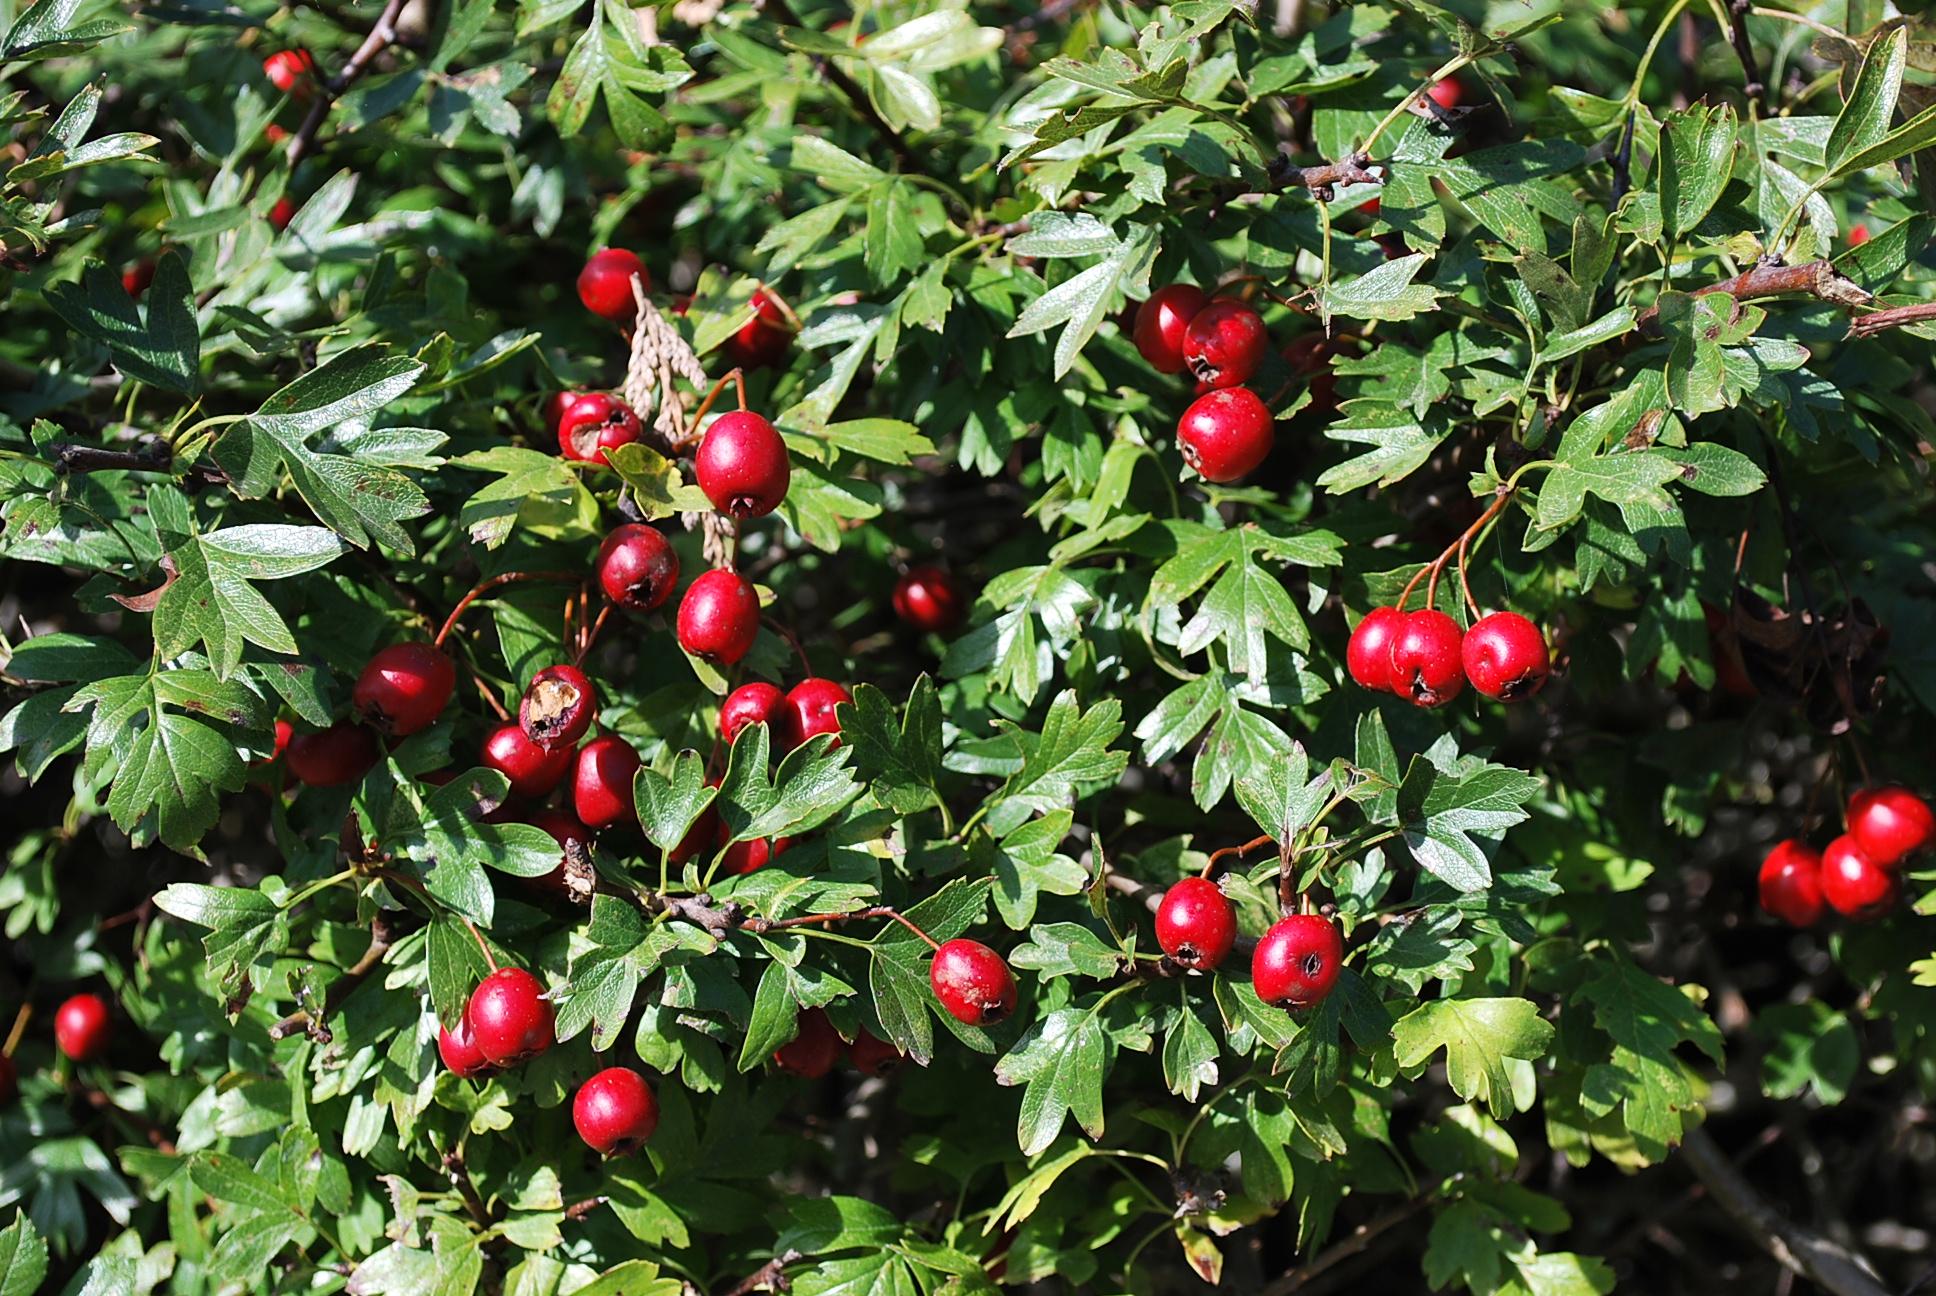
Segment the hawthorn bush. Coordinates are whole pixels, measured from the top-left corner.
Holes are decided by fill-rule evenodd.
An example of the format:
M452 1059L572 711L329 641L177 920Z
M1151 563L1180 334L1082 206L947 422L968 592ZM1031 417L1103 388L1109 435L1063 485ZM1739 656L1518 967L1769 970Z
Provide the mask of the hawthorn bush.
M0 372L7 855L0 1137L0 1294L278 1291L528 1296L971 1293L1005 1285L1099 1293L1469 1290L1477 1296L1819 1289L1865 1296L1928 1280L1936 1010L1928 793L1936 784L1936 520L1928 501L1936 287L1936 34L1878 1L1740 3L904 3L401 0L274 5L40 0L6 10Z

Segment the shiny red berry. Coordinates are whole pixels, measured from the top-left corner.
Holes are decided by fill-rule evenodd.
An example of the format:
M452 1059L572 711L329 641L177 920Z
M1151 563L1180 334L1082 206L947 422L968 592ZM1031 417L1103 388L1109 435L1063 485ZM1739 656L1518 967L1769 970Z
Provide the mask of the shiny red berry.
M123 288L132 296L139 297L151 284L157 268L153 260L144 259L126 270L122 277Z
M1869 922L1884 916L1894 907L1900 892L1900 875L1896 870L1881 868L1865 855L1851 836L1843 835L1831 842L1822 854L1821 881L1823 895L1831 906L1854 921Z
M1212 300L1194 315L1184 331L1182 354L1192 375L1213 388L1230 388L1246 382L1259 368L1269 345L1268 333L1260 314L1246 303L1229 299Z
M616 824L637 822L634 795L634 777L642 764L638 752L623 738L608 734L589 740L579 751L573 778L573 804L579 819L595 831Z
M439 717L451 697L456 681L455 665L447 655L429 643L409 642L390 645L375 654L360 674L352 693L353 704L370 727L396 738L425 729Z
M593 392L580 395L569 404L558 423L558 437L562 454L568 459L587 462L606 462L605 451L638 441L644 429L636 413L628 406L609 394Z
M491 730L482 744L479 764L504 774L509 781L511 795L535 799L545 796L557 787L572 767L576 754L572 747L566 746L549 751L532 742L517 722L507 722Z
M273 760L282 756L294 734L293 725L288 721L280 718L275 721L274 730L274 746L269 759Z
M543 829L557 842L561 852L558 864L551 873L525 880L534 890L567 898L571 893L567 880L567 867L570 856L575 853L588 860L593 846L593 831L573 812L562 810L542 810L529 816L526 821L529 825Z
M642 290L649 293L651 289L651 277L638 256L626 249L608 248L595 253L587 262L577 279L577 290L584 305L595 314L612 321L630 324L636 319L637 307L632 286L633 276L640 278Z
M1272 448L1274 440L1273 418L1263 401L1247 388L1234 387L1207 392L1187 408L1178 425L1178 445L1187 464L1206 480L1226 483L1244 475L1262 463Z
M275 52L263 61L263 70L274 87L284 93L295 91L299 97L307 97L316 71L312 56L305 50L284 50Z
M711 422L694 457L697 483L719 512L743 519L760 517L772 512L785 498L790 483L791 469L789 452L777 429L765 418L749 411L732 411Z
M1504 611L1484 616L1466 631L1461 644L1461 663L1465 675L1475 689L1486 696L1510 703L1524 699L1538 692L1550 675L1550 657L1545 637L1535 624L1520 614Z
M541 981L521 968L503 968L484 978L471 997L467 1011L475 1043L486 1060L497 1066L513 1065L545 1052L554 1042L554 1012Z
M731 665L744 657L756 640L760 622L760 605L756 588L733 571L714 568L697 578L683 596L677 619L677 640L686 652L713 663Z
M719 867L724 874L732 876L745 875L757 870L783 854L791 846L792 838L785 837L771 840L758 838L735 842L730 840L732 834L726 823L715 815L714 820L716 825L715 848L724 850Z
M1189 876L1172 885L1164 895L1155 916L1155 930L1159 946L1178 966L1205 971L1216 968L1230 952L1237 934L1234 908L1214 882L1200 876Z
M1872 237L1866 224L1856 224L1849 230L1848 241L1850 247L1858 247L1867 243Z
M1459 106L1462 99L1462 87L1456 77L1445 77L1432 84L1426 95L1442 108L1451 109Z
M1334 921L1316 914L1298 914L1279 919L1259 942L1252 959L1253 988L1264 1003L1289 1008L1306 1008L1321 1002L1334 989L1343 965L1342 935Z
M855 1069L867 1074L885 1075L897 1069L906 1059L905 1055L891 1043L877 1037L864 1027L858 1029L855 1040L848 1047L848 1058Z
M660 1116L657 1100L646 1080L631 1068L612 1067L595 1074L582 1085L573 1099L574 1128L587 1145L603 1156L624 1156L638 1151L656 1130Z
M1796 927L1810 927L1820 920L1825 912L1821 870L1822 856L1800 841L1789 839L1777 843L1764 860L1759 871L1758 888L1761 907L1771 915Z
M818 1078L828 1073L837 1062L845 1045L822 1009L812 1008L800 1012L796 1019L797 1032L794 1038L778 1050L773 1057L776 1067L785 1073L806 1078Z
M1141 304L1136 313L1133 331L1134 344L1142 356L1158 373L1172 374L1182 372L1186 364L1183 348L1185 331L1190 322L1209 302L1207 294L1195 285L1178 283L1156 290Z
M70 997L58 1007L54 1019L55 1038L60 1051L76 1061L87 1061L103 1053L111 1042L113 1026L108 1004L99 996L89 992Z
M545 668L534 675L520 702L519 723L533 743L547 750L568 749L578 741L590 727L597 709L596 691L584 672L575 666L561 664Z
M283 195L273 205L269 214L269 219L276 230L283 231L289 226L298 210L297 204L289 196Z
M994 1025L1006 1020L1016 1007L1017 989L1013 973L1002 957L986 945L959 937L942 944L934 956L930 970L931 988L944 1009L958 1020L976 1026Z
M902 621L925 633L947 633L961 624L966 614L968 601L958 580L947 571L929 565L917 565L909 568L898 580L892 596L893 607Z
M1865 855L1879 867L1891 868L1936 844L1936 817L1928 803L1899 785L1859 791L1850 800L1847 812L1848 832Z
M722 348L724 355L733 366L747 370L776 367L783 363L794 336L794 330L778 297L771 289L762 287L752 298L753 317L727 339Z
M644 524L628 523L615 528L602 543L595 563L601 589L613 603L637 611L651 611L663 604L677 585L680 567L676 552L660 530Z
M1463 636L1456 622L1444 612L1427 608L1408 613L1392 642L1392 679L1394 691L1421 707L1438 707L1456 697L1465 684L1461 653Z
M455 1031L440 1024L438 1046L439 1057L447 1070L462 1078L479 1078L494 1074L497 1069L484 1056L475 1041L467 1008L460 1017Z
M565 414L574 402L587 393L580 391L560 391L552 394L546 398L541 407L541 417L543 421L547 438L554 439L558 436L559 427Z
M836 711L838 704L852 702L852 695L846 687L834 681L818 678L810 678L796 685L787 693L779 715L780 742L784 750L790 750L821 734L840 734L840 724Z
M740 686L728 695L722 704L720 716L720 736L730 746L744 728L752 724L766 723L774 727L786 695L777 687L761 680Z
M300 782L315 787L339 787L358 781L377 763L380 753L376 736L369 728L344 719L326 730L316 733L295 734L289 739L285 753L285 764L290 774Z
M1353 630L1347 645L1346 663L1349 674L1361 686L1376 691L1393 692L1392 647L1406 619L1406 614L1393 607L1378 607L1368 612Z

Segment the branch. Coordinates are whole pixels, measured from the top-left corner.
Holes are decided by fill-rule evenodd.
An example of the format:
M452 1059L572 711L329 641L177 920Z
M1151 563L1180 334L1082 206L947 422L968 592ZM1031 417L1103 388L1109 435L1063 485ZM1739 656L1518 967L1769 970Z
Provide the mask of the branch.
M136 452L118 451L74 444L56 444L50 447L54 455L56 472L63 474L121 470L149 472L166 472L172 464L172 454L165 445L152 452Z
M1428 1196L1421 1196L1390 1209L1364 1224L1360 1225L1347 1237L1318 1254L1305 1264L1284 1274L1261 1289L1257 1296L1285 1296L1298 1290L1312 1279L1346 1259L1365 1250L1372 1240L1424 1209L1433 1199Z
M1805 294L1833 304L1848 306L1864 305L1873 301L1873 295L1843 274L1829 260L1817 260L1794 266L1764 265L1723 281L1695 290L1694 296L1725 293L1739 300L1782 295ZM1637 330L1658 336L1658 306L1652 306L1641 312L1636 322Z
M1816 1283L1836 1296L1889 1296L1864 1258L1818 1233L1787 1220L1764 1201L1703 1128L1686 1131L1681 1150L1682 1158L1719 1204L1760 1247L1787 1269Z
M329 1044L333 1036L326 1024L327 1018L338 1010L344 1001L380 964L392 946L398 934L389 917L379 910L372 922L370 943L364 955L332 984L326 996L321 1020L316 1020L306 1011L299 1011L280 1020L269 1029L272 1040L281 1040L302 1030L319 1043Z
M319 87L318 93L297 133L290 142L286 155L289 172L293 173L301 160L314 148L319 130L332 105L364 72L374 58L396 41L396 23L406 0L390 0L380 18L340 72Z
M891 148L905 168L915 171L923 169L907 140L879 114L866 92L843 70L825 58L816 58L815 62L822 74L842 92L855 110ZM790 7L786 0L756 0L757 6L771 13L776 20L786 25L805 29L806 25Z
M1764 99L1768 88L1763 81L1746 27L1745 20L1754 0L1728 0L1730 40L1744 73L1744 93L1749 100Z
M1331 201L1335 196L1335 186L1342 184L1383 184L1381 176L1366 169L1370 156L1361 152L1352 154L1338 161L1300 169L1281 155L1271 159L1266 168L1272 189L1300 187L1310 190L1314 198L1321 201Z
M467 1212L480 1227L489 1228L493 1223L492 1217L469 1174L461 1149L454 1149L442 1157L443 1167L453 1187L459 1194L465 1205Z
M763 1288L771 1291L786 1292L791 1289L791 1284L784 1272L785 1265L799 1262L805 1257L796 1250L789 1248L748 1277L727 1291L721 1296L746 1296L755 1291Z
M1856 318L1850 326L1850 337L1869 337L1894 328L1936 320L1936 302L1926 302L1884 309Z

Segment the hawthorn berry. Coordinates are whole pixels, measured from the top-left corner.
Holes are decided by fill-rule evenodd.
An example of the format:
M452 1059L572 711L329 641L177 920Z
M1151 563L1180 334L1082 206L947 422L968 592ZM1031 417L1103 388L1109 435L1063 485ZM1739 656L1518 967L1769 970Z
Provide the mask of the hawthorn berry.
M1155 916L1155 929L1159 947L1179 966L1204 971L1215 969L1231 951L1237 933L1234 907L1213 881L1201 876L1188 876L1174 884L1165 892Z
M1514 702L1533 696L1544 685L1550 672L1550 657L1544 635L1530 620L1515 612L1501 611L1481 618L1465 633L1461 645L1461 660L1464 674L1478 692L1501 701Z
M1445 77L1435 82L1427 92L1427 96L1441 107L1448 110L1459 106L1462 99L1462 87L1456 77Z
M1133 341L1140 354L1158 373L1173 374L1182 372L1186 365L1183 348L1185 329L1209 301L1207 294L1195 285L1178 282L1156 290L1137 309L1133 329Z
M1332 992L1342 968L1343 952L1341 932L1332 920L1316 914L1296 914L1279 919L1259 942L1252 959L1252 979L1255 992L1265 1003L1288 1008L1307 1008L1320 1002Z
M286 93L294 91L300 97L308 97L310 81L314 78L316 68L312 57L306 50L282 50L271 54L262 64L264 73L277 90Z
M577 666L560 664L545 668L534 675L520 702L519 723L532 742L548 751L571 747L589 729L597 709L596 693L591 682Z
M756 681L741 686L730 693L722 703L719 722L721 739L730 746L742 730L755 723L774 725L786 696L777 686L761 681Z
M315 787L339 787L358 781L377 763L380 753L376 736L369 728L345 719L320 732L291 735L285 750L285 764L290 774L300 782Z
M1456 622L1446 613L1428 607L1408 613L1392 641L1392 684L1394 691L1422 707L1439 707L1458 695L1465 683L1461 652L1463 636Z
M494 1074L497 1069L486 1059L476 1043L467 1007L460 1016L455 1031L440 1024L438 1044L439 1056L446 1069L461 1078L479 1078Z
M638 441L644 429L636 413L627 405L607 393L593 392L579 395L566 407L557 424L558 439L563 457L582 462L608 462L604 451Z
M981 943L961 937L943 943L935 953L930 970L931 988L943 1008L958 1020L973 1026L995 1025L1007 1019L1016 1006L1017 988L1012 971L997 952Z
M756 640L760 622L759 596L752 584L731 570L713 569L697 578L683 596L677 618L677 640L685 652L715 664L732 665L746 655Z
M511 795L536 799L545 796L555 789L572 767L576 753L569 745L548 751L531 741L517 722L508 722L491 729L482 746L479 763L505 775L509 782Z
M597 556L596 569L601 589L614 604L637 611L651 611L663 604L677 585L680 567L676 552L660 530L645 524L626 523L611 531L602 543Z
M637 307L632 288L632 277L638 276L643 291L650 293L651 277L638 256L626 249L606 248L592 255L578 276L577 290L583 304L596 315L620 323L632 323L636 317Z
M742 410L721 415L708 426L695 457L697 484L718 511L743 520L770 514L786 498L791 476L790 456L784 441L773 424L759 414Z
M667 855L668 862L675 864L681 864L694 858L718 837L721 823L716 806L710 803L689 828L679 842ZM708 785L716 785L716 780L711 780Z
M274 742L272 751L268 759L272 761L282 756L294 734L293 725L287 720L279 718L275 721L274 730Z
M778 1049L773 1058L778 1069L788 1074L811 1079L818 1078L828 1073L838 1060L844 1043L823 1010L812 1007L799 1013L796 1019L797 1032L793 1039Z
M1862 246L1870 240L1871 234L1866 224L1857 224L1849 230L1848 241L1851 248Z
M947 571L928 565L914 565L899 577L892 595L892 605L902 621L923 632L944 634L956 628L965 618L967 601L957 579Z
M1796 927L1811 927L1823 917L1824 903L1820 854L1799 840L1789 839L1777 843L1764 859L1759 871L1758 886L1760 905L1769 914Z
M655 1132L660 1118L657 1100L646 1080L631 1068L610 1067L594 1075L580 1087L573 1101L574 1128L587 1145L602 1156L621 1156L636 1153Z
M1846 834L1833 840L1822 854L1821 886L1824 897L1833 908L1854 921L1869 922L1884 916L1895 904L1900 892L1900 874L1895 870L1881 867L1865 855L1852 837Z
M730 876L745 875L757 870L783 854L791 846L792 838L784 837L770 840L761 838L733 842L731 828L715 814L715 848L725 850L719 863L722 872Z
M786 695L778 717L781 742L785 750L791 750L820 734L840 734L840 725L836 711L838 704L852 702L852 694L843 685L827 679L809 678L794 686Z
M122 276L123 289L134 297L139 297L151 284L157 268L154 260L144 259L129 268Z
M376 653L362 671L352 691L352 703L368 726L396 738L423 730L437 719L453 694L456 678L454 663L443 651L428 643L408 642L391 645Z
M573 804L579 819L588 827L598 830L623 822L637 822L634 794L634 778L642 763L636 748L622 738L607 733L586 743L579 751L573 777Z
M877 1037L861 1026L848 1050L848 1058L857 1071L875 1075L885 1075L897 1069L907 1056L891 1043Z
M1178 425L1178 445L1187 464L1206 480L1219 483L1235 480L1257 467L1271 451L1274 440L1273 417L1261 399L1247 388L1233 387L1207 392L1187 408Z
M269 213L269 220L277 231L286 230L297 212L297 205L287 194L276 200Z
M542 810L529 816L526 822L547 832L557 843L561 851L559 863L550 873L524 880L536 890L561 896L569 896L571 892L567 879L568 867L572 855L577 852L583 859L589 859L593 841L592 830L574 812L563 810Z
M516 1064L545 1052L554 1042L554 1011L539 980L523 968L501 968L483 979L472 995L467 1010L475 1045L487 1061L499 1067Z
M762 287L751 298L752 317L724 342L722 350L732 365L747 370L776 367L783 362L794 335L784 306L770 288Z
M96 1057L106 1050L112 1038L112 1022L108 1005L99 995L84 992L69 998L58 1007L54 1019L55 1038L60 1051L76 1061L86 1061Z
M1847 811L1848 832L1865 855L1879 867L1892 868L1936 843L1936 816L1925 801L1899 785L1859 791L1850 800Z
M1184 330L1182 353L1191 374L1214 389L1229 388L1246 382L1259 368L1269 343L1268 333L1260 314L1246 303L1229 299L1212 300L1195 313Z
M1378 607L1368 612L1353 630L1347 644L1346 665L1352 679L1365 688L1385 692L1395 691L1392 663L1392 647L1406 620L1406 614L1395 607Z

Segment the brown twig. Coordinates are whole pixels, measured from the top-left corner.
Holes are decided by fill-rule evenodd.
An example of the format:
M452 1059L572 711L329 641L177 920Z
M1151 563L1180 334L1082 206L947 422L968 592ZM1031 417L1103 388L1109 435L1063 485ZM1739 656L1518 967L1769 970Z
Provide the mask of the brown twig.
M33 1004L29 999L20 1006L4 1044L0 1049L0 1056L11 1058L33 1014Z
M321 1020L314 1019L306 1009L287 1016L270 1026L269 1035L274 1040L281 1040L302 1030L319 1043L327 1044L334 1038L326 1023L328 1018L339 1010L345 1000L381 963L399 934L390 916L379 910L371 923L371 940L364 954L332 984L325 998Z
M1383 181L1379 175L1366 169L1371 157L1363 153L1354 153L1338 161L1311 167L1298 167L1281 155L1271 159L1266 168L1272 189L1300 187L1310 190L1314 198L1328 202L1335 197L1335 187L1340 184L1365 184L1382 185Z
M1883 309L1857 318L1851 323L1849 335L1855 337L1869 337L1891 329L1936 320L1936 302L1927 302Z
M785 1266L796 1263L805 1257L796 1250L789 1248L748 1277L725 1292L722 1296L746 1296L755 1291L763 1289L780 1292L791 1290L791 1284L784 1272Z
M291 140L286 153L288 169L292 174L300 162L314 148L321 125L333 104L366 70L371 61L396 40L396 22L405 4L405 0L390 0L380 18L339 73L321 84L315 99L297 133Z
M60 474L85 473L120 470L148 472L167 472L173 463L172 454L165 445L151 452L126 452L73 444L56 444L50 447L55 459L55 471Z
M442 1161L443 1167L453 1187L459 1194L465 1205L467 1212L480 1227L489 1228L494 1221L469 1174L460 1148L443 1155Z
M866 91L834 63L825 59L816 59L815 63L826 79L839 89L854 109L891 148L904 167L913 171L923 171L917 156L905 137L880 115ZM786 0L757 0L758 7L770 13L775 20L789 26L805 29L806 25L791 8Z
M1865 305L1873 301L1873 295L1840 272L1830 260L1817 260L1793 266L1763 265L1723 281L1694 290L1694 297L1723 292L1740 300L1772 296L1803 294L1843 306ZM1650 306L1636 318L1636 329L1651 335L1659 335L1658 306Z
M476 586L464 595L453 609L433 641L433 646L440 647L455 627L462 613L479 597L491 590L506 584L532 580L556 580L578 585L584 580L581 574L551 571L539 572L512 571L490 577Z
M1728 8L1730 33L1730 41L1744 72L1744 93L1749 100L1765 99L1767 88L1759 70L1757 60L1746 27L1746 18L1754 0L1729 0Z
M1431 1196L1421 1196L1391 1208L1366 1223L1359 1226L1348 1236L1324 1250L1305 1264L1280 1276L1262 1288L1257 1296L1284 1296L1297 1291L1312 1279L1346 1259L1363 1251L1377 1237L1416 1214L1430 1204Z

